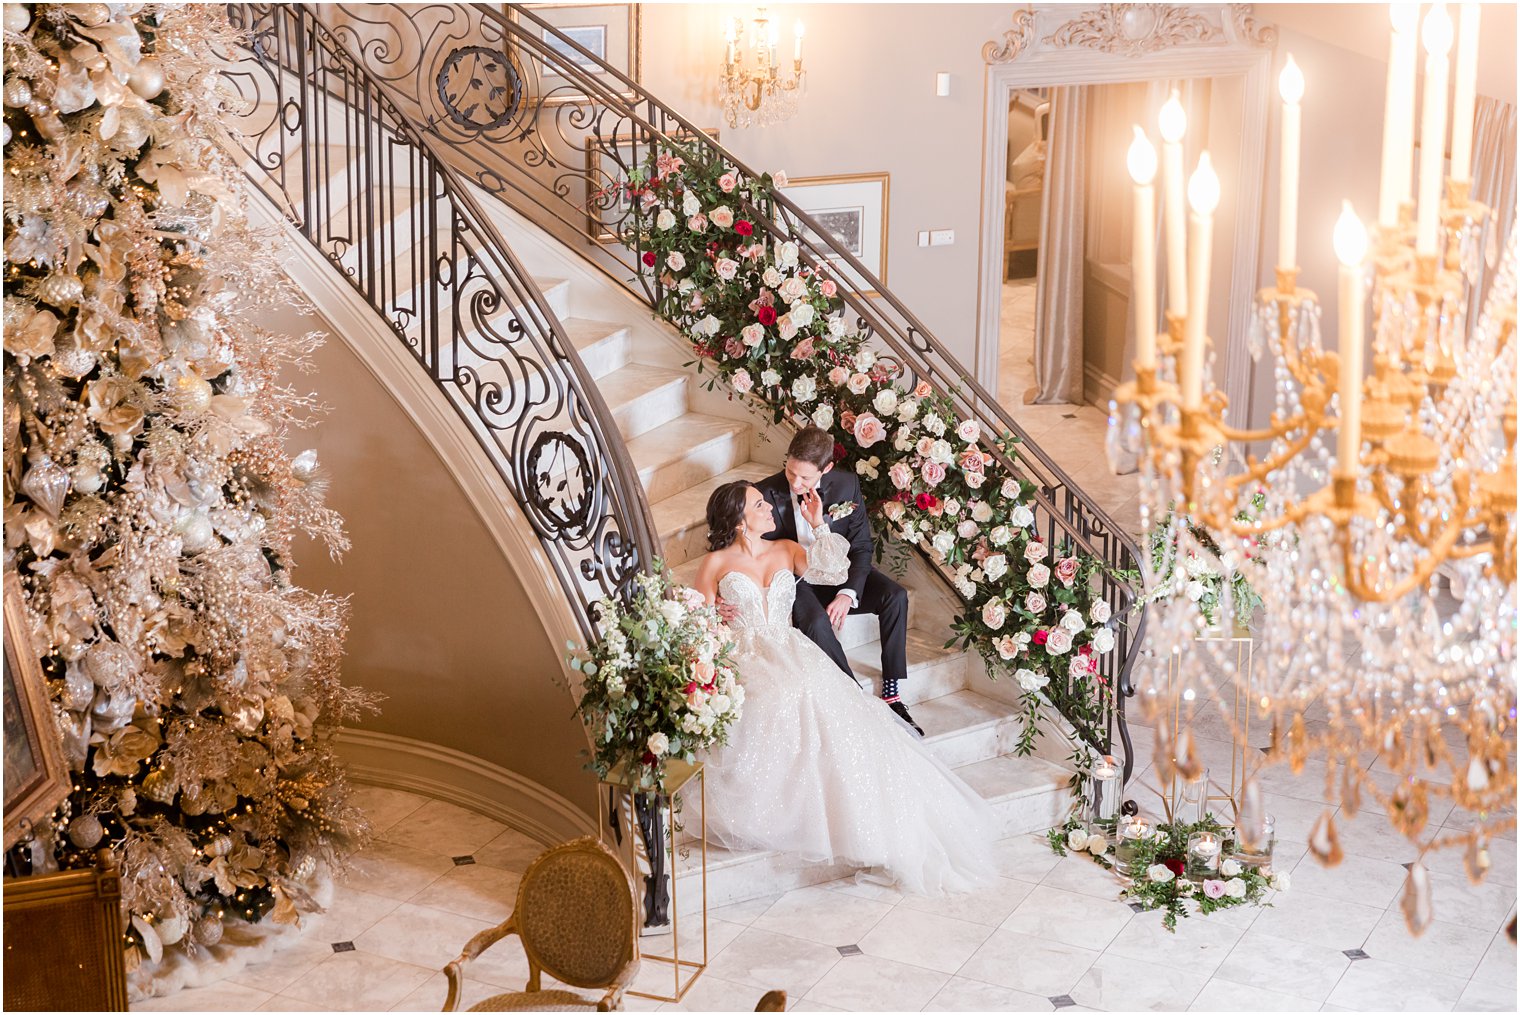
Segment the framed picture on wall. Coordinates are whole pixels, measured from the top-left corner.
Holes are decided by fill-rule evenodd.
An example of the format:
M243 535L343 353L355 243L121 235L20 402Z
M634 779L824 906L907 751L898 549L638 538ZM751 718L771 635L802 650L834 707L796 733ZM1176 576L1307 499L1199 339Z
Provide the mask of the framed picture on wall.
M541 37L546 47L560 59L545 57L538 67L536 89L545 104L573 103L585 99L585 92L566 66L571 65L596 77L621 94L632 97L617 78L601 69L603 62L637 83L640 79L640 15L637 3L605 4L550 3L523 5L550 28L546 28L529 19L521 18L508 6L508 14L530 32Z
M783 193L815 221L820 229L873 272L882 285L887 284L889 200L889 174L883 172L809 177L790 179ZM833 267L842 280L874 297L880 294L845 263L834 263Z
M25 609L14 575L6 573L4 585L3 737L4 749L3 790L3 843L6 850L30 834L31 829L46 819L69 795L71 782L58 739L45 681L26 619Z
M649 135L620 134L611 138L589 136L585 139L587 192L587 229L590 236L599 243L617 243L616 227L630 211L631 205L626 189L620 184L627 183L627 170L643 166L650 153ZM689 140L693 135L687 130L671 135L672 140L679 142ZM704 128L702 133L716 141L719 136L719 128Z

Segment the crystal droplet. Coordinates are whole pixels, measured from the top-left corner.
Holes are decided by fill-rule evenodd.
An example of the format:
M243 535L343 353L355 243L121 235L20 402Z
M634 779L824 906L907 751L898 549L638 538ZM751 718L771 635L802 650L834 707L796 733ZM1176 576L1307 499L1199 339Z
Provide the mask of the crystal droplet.
M68 474L45 454L37 454L30 457L29 466L21 484L21 491L35 504L55 520L61 512L70 482Z
M1469 843L1464 855L1464 866L1470 881L1474 884L1480 884L1486 877L1491 865L1491 860L1485 838L1480 835L1475 835Z
M1489 782L1489 777L1486 764L1480 756L1475 755L1470 760L1466 780L1468 789L1475 793L1480 793L1488 788Z
M1292 773L1296 775L1301 773L1308 758L1308 738L1302 712L1294 718L1289 734L1289 762Z
M1242 802L1237 824L1241 845L1247 849L1254 850L1258 849L1263 845L1264 831L1264 808L1263 795L1257 780L1253 778L1247 781L1242 791Z
M1168 784L1175 778L1176 772L1174 753L1169 723L1163 720L1156 728L1153 750L1153 763L1158 783L1162 785Z
M1342 813L1348 818L1354 818L1359 811L1361 783L1358 771L1353 764L1345 764L1343 768L1341 799L1341 805Z
M1329 810L1324 810L1311 831L1308 845L1311 852L1322 866L1333 867L1340 863L1344 855L1340 846L1333 816Z
M1389 800L1388 811L1390 818L1396 829L1408 837L1415 837L1425 826L1428 819L1428 797L1423 783L1400 782L1395 788Z
M1401 906L1408 929L1413 936L1420 936L1432 920L1431 890L1428 872L1422 863L1416 862L1410 865L1403 891Z
M1190 730L1183 730L1178 736L1174 753L1175 767L1177 774L1190 781L1197 779L1203 773L1203 766L1197 755Z

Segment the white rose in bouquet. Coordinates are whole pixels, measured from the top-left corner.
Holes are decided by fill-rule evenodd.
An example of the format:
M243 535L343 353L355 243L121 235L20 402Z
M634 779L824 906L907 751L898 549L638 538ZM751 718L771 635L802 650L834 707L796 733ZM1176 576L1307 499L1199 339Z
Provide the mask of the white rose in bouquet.
M989 580L996 581L1007 573L1008 565L1006 556L1000 553L996 553L985 558L982 565L984 573Z
M932 539L932 547L942 555L948 554L954 548L955 542L955 534L948 530L942 530L934 535Z
M789 315L796 326L800 329L811 325L815 317L815 310L810 304L798 302L792 309Z
M1068 832L1066 840L1067 846L1070 850L1081 852L1085 848L1089 837L1084 829L1076 828Z
M656 228L660 230L669 230L676 224L677 219L674 213L668 208L662 208L657 214L655 222Z
M1043 541L1036 539L1032 539L1026 545L1024 553L1024 557L1027 562L1033 563L1037 563L1043 560L1048 554L1048 548Z
M936 437L941 437L945 433L946 425L942 419L937 415L933 413L929 413L924 416L921 422L924 428Z
M1034 614L1040 614L1046 609L1048 604L1046 599L1040 592L1032 591L1026 594L1025 602L1025 606L1028 611Z
M1228 878L1234 877L1240 874L1242 869L1240 863L1232 858L1227 858L1220 864L1220 873L1223 877Z
M974 503L971 509L973 519L980 523L984 524L989 521L994 517L994 509L985 501L979 500Z
M648 738L646 746L649 752L658 757L663 757L669 750L669 739L667 735L657 731Z
M1007 525L1000 525L993 528L988 536L993 545L1000 546L1005 545L1013 539L1013 532Z
M1015 678L1021 689L1027 692L1034 692L1039 690L1049 683L1049 676L1026 668L1019 668L1015 674Z
M1046 565L1037 563L1031 566L1026 575L1026 579L1031 587L1037 589L1045 587L1049 583L1051 575L1050 569Z
M957 526L957 535L964 540L971 540L975 538L979 532L979 528L974 521L967 519L961 521Z
M781 274L774 266L769 266L764 271L762 275L762 280L766 286L773 288L779 288L783 281Z
M669 624L678 625L685 619L687 608L682 602L675 600L666 600L660 603L659 610Z
M1164 884L1173 880L1174 874L1169 868L1162 864L1154 864L1147 868L1146 873L1147 877L1152 881L1159 884Z
M1235 899L1244 899L1247 893L1247 887L1245 881L1238 877L1234 877L1225 882L1225 894L1228 898Z
M1026 506L1021 504L1015 506L1010 513L1010 520L1014 526L1021 528L1026 528L1033 524L1034 520L1033 512Z
M892 415L897 409L899 403L897 391L892 388L883 388L876 395L873 401L873 406L877 413L883 416Z
M684 214L689 217L697 214L701 209L701 202L694 192L688 191L684 195L682 209Z
M779 384L781 380L781 375L776 371L772 369L768 369L761 372L761 382L763 386L769 387L773 387Z
M1206 593L1206 588L1203 582L1196 579L1189 580L1184 590L1186 596L1190 601L1197 602Z
M800 403L805 403L815 400L817 393L816 379L811 376L805 375L795 379L791 388L792 396Z
M831 405L825 404L819 406L813 413L811 418L815 426L825 430L831 429L834 422L834 410ZM863 460L857 463L857 473L870 478L875 478L876 472L875 468Z
M1000 492L1004 498L1014 499L1019 496L1020 490L1018 482L1013 479L1005 479L1001 485Z
M985 625L992 630L1000 630L1006 620L1006 609L1001 600L993 599L984 605L981 616Z
M1080 633L1086 629L1086 625L1079 611L1075 610L1069 610L1061 617L1060 625L1074 635Z
M1115 645L1115 637L1111 629L1104 627L1094 632L1091 642L1094 651L1101 654L1111 651Z
M1094 603L1089 612L1089 615L1092 621L1097 624L1104 624L1110 619L1112 612L1111 608L1106 600L1100 599Z
M1049 654L1058 655L1064 654L1072 648L1073 642L1073 635L1063 627L1058 626L1050 630L1045 647Z

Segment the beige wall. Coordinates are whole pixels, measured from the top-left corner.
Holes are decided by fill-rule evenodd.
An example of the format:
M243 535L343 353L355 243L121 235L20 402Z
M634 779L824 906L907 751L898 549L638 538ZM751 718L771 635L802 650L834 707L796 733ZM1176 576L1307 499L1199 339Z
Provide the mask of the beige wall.
M331 337L316 356L316 374L291 379L301 389L313 388L331 410L315 429L293 435L291 449L315 448L330 479L329 504L344 516L353 546L340 563L330 562L319 544L298 545L296 580L306 587L352 596L352 619L344 671L346 681L388 695L380 713L357 726L442 745L508 768L594 813L594 779L583 770L585 741L568 693L550 679L563 668L512 567L421 433L344 342ZM293 330L323 326L287 313L272 326Z

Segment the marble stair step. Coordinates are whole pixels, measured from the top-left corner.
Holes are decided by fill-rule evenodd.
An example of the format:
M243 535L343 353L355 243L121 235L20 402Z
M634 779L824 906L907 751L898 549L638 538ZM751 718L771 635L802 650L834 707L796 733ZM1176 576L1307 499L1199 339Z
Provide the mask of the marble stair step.
M601 379L629 363L630 334L627 326L619 323L571 316L561 319L567 335L593 379Z
M1006 836L1049 828L1065 819L1070 803L1070 772L1055 763L1037 757L1006 754L955 768L954 772L981 795L993 808L1001 824L1001 836Z
M599 378L597 385L617 424L619 431L625 440L631 439L687 414L689 375L682 371L636 363L629 363Z
M909 629L907 637L908 679L899 685L899 694L909 705L937 698L961 690L966 686L968 674L968 660L960 650L943 648L941 638L912 627L913 590L909 590ZM878 620L873 614L848 617L844 634L848 634L853 623L867 627L869 641L844 642L847 656L858 679L874 694L879 694L881 687L881 655Z
M720 475L749 460L752 429L749 423L696 413L689 413L628 441L627 448L649 499L656 502Z
M954 769L1006 755L1015 749L1022 724L1012 706L964 688L950 693L912 703L911 712L925 732L925 742L942 762ZM910 683L915 674L910 667Z
M738 480L757 481L775 473L774 467L752 462L748 462L650 505L662 544L663 559L672 568L695 561L707 552L706 504L713 491L723 485Z

